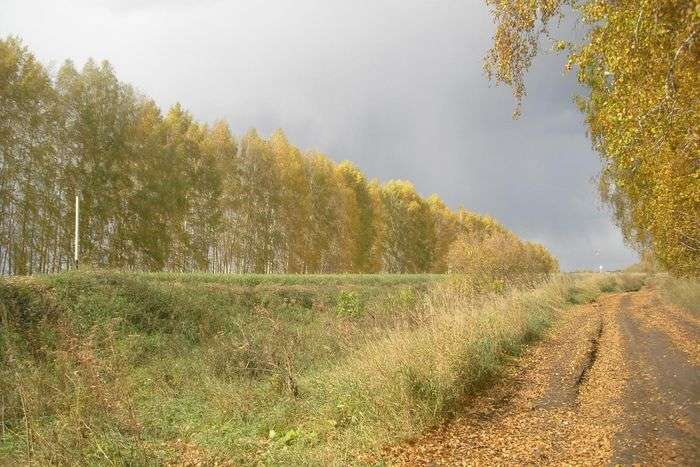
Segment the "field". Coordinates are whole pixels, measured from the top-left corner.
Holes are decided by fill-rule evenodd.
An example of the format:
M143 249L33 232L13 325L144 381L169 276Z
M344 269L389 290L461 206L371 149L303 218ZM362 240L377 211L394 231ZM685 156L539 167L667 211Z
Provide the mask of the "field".
M700 465L700 119L700 1L486 0L479 2L369 2L359 8L338 2L133 2L36 2L5 0L0 19L0 119L0 465L331 465ZM570 118L570 79L577 80L575 103L584 118ZM485 86L504 83L514 99ZM566 83L556 80L556 67L570 75Z
M73 272L50 276L6 278L0 282L0 310L2 314L0 381L2 412L0 457L4 462L65 463L111 463L229 461L236 463L350 463L370 459L382 445L410 436L453 415L463 398L478 391L499 373L501 366L546 327L557 311L571 304L589 302L602 292L640 287L639 276L561 276L538 288L495 295L480 293L454 277L429 275L345 276L236 276Z

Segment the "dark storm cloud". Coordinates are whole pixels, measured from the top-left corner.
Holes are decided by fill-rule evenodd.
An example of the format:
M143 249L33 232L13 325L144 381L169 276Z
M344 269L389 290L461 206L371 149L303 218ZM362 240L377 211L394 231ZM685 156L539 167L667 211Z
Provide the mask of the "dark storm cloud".
M563 77L561 58L547 55L538 60L528 79L529 93L521 120L511 120L513 101L507 88L490 86L481 72L481 60L489 44L492 25L482 1L280 1L254 2L136 0L87 2L6 0L0 20L0 34L19 34L43 61L58 63L69 57L80 63L88 57L111 60L120 78L131 83L166 107L179 100L201 120L227 119L238 133L254 126L265 134L281 126L298 146L324 151L337 160L350 159L373 178L409 178L423 194L437 193L450 204L491 214L522 236L544 243L559 257L564 268L619 267L634 260L634 255L623 246L619 234L599 207L591 180L600 165L586 138L582 120L570 100L576 90L573 77Z

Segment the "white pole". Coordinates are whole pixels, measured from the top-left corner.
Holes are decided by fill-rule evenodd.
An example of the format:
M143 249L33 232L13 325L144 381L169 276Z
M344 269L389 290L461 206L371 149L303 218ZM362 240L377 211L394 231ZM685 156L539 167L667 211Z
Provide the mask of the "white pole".
M74 250L74 260L75 268L78 269L79 253L79 198L76 193L75 200L75 227Z

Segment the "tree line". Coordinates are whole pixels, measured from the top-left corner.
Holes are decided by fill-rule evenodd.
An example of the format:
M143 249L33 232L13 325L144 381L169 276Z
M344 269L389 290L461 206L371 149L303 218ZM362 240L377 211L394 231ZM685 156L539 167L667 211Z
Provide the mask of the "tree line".
M398 273L443 272L450 270L450 251L458 238L476 238L497 231L530 251L552 270L557 264L544 248L521 241L492 219L461 209L453 212L435 195L423 199L408 181L392 181L382 184L370 179L349 162L336 163L319 152L301 150L291 144L280 129L265 139L253 129L237 139L224 121L203 125L178 104L163 114L155 102L117 79L109 63L89 61L79 70L68 60L53 76L16 37L0 40L0 274L54 273L72 267L74 196L80 196L80 260L93 266L124 269L256 273L394 272Z

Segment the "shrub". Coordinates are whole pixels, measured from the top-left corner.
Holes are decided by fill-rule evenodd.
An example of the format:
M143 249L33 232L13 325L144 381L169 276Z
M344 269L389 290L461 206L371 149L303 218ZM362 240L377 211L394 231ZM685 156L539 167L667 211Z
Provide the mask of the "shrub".
M451 246L448 258L450 272L467 274L479 284L487 286L496 291L502 291L505 283L514 284L532 283L545 276L558 271L558 263L542 245L521 241L511 233L498 231L484 238L461 235Z

